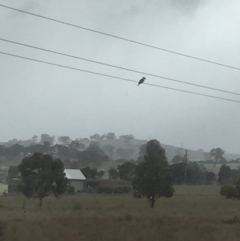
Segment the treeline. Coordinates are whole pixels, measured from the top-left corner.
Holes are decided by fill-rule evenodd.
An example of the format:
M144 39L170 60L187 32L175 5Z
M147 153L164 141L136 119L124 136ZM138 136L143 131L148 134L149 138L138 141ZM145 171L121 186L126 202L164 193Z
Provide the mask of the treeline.
M182 162L180 163L176 163L169 166L171 172L172 180L175 185L211 185L217 181L221 185L227 184L228 185L235 185L240 177L240 170L232 169L226 165L222 165L217 176L212 172L207 171L204 167L200 165L196 162L190 162L186 163ZM106 172L108 172L111 185L116 181L119 185L119 180L125 181L124 185L132 182L136 174L136 170L139 164L133 161L129 161L120 165L116 168L111 168ZM97 168L92 168L88 166L80 169L84 175L87 179L87 187L95 189L99 187L99 193L108 193L112 190L113 193L114 191L111 186L105 186L108 182L106 179L104 186L99 184L104 182L102 182L102 178L104 174L104 171L98 171ZM19 176L19 171L17 166L10 166L8 174L8 183L13 178ZM119 189L123 188L127 192L131 191L131 187L129 190L129 185L126 185L127 188L118 185Z
M22 146L18 144L14 144L13 146L8 147L0 146L0 156L5 156L9 159L14 159L31 155L37 152L51 155L64 161L69 168L77 168L81 166L92 165L97 165L105 161L109 161L109 158L101 149L96 143L92 143L86 148L80 143L76 141L72 141L68 147L63 145L57 144L51 146L47 141L42 144L34 144L27 147ZM69 161L69 159L76 160L73 162Z
M199 164L214 164L212 165L217 164L226 164L230 163L235 164L233 163L238 164L240 164L240 158L235 158L237 159L233 159L229 161L228 161L225 159L219 160L216 164L215 160L206 160L198 161Z
M204 167L199 166L199 164L195 162L191 162L187 163L181 162L183 163L176 163L169 166L170 168L172 179L174 184L179 185L184 185L182 184L191 185L209 185L213 184L216 180L216 175L212 172L207 171ZM118 165L117 169L112 168L108 171L109 173L109 177L114 180L119 179L126 181L131 181L135 178L136 170L138 163L134 162L125 162L124 164ZM96 169L92 169L88 167L81 169L84 174L87 178L97 178L97 173ZM92 173L96 173L93 177Z
M235 197L240 198L240 189L239 187L239 192L236 192L235 186L239 184L240 188L240 170L232 169L228 166L224 164L221 167L217 176L212 172L206 170L204 166L200 165L196 162L182 162L180 163L176 163L169 166L172 178L173 184L178 185L211 185L215 183L222 185L224 185L221 194L230 197ZM138 163L131 161L133 162L127 162L121 165L118 165L117 169L112 168L108 171L111 180L122 180L132 182L136 174ZM84 174L87 178L98 178L99 174L96 169L86 168L81 169ZM106 190L101 186L101 192L105 193L114 192L114 189L111 187L107 187ZM100 183L96 180L88 184L92 184L92 188L97 188ZM130 191L129 186L125 191ZM93 172L96 175L92 175Z
M7 160L18 160L26 156L31 155L36 152L40 152L45 154L49 154L55 157L60 158L65 161L66 160L75 160L81 163L74 163L73 167L85 165L84 161L86 161L88 165L96 165L104 161L115 158L124 159L130 159L135 150L128 145L134 140L134 136L130 134L128 135L123 135L119 136L120 143L124 144L124 148L122 147L115 148L114 146L109 143L117 138L114 133L109 133L105 135L94 134L88 138L84 138L73 140L67 136L61 136L57 138L51 136L47 134L42 134L39 142L37 136L35 136L31 139L26 141L19 141L15 139L8 142L4 144L0 145L0 157L6 157Z
M196 162L191 162L185 163L187 162L183 162L179 163L176 163L171 165L170 167L174 184L181 185L185 184L190 185L209 185L213 184L216 180L216 175L212 172L207 171L203 166L201 166Z
M172 178L175 185L210 185L217 181L220 185L229 184L235 184L240 177L240 169L236 170L237 169L231 169L228 165L223 164L220 169L217 176L213 172L207 171L204 167L200 165L196 162L190 162L186 163L182 162L183 163L176 163L169 166L171 173ZM117 169L111 168L108 171L110 179L115 180L122 180L131 182L134 178L136 173L136 169L138 165L136 162L133 161L129 162L125 162L124 164L118 165ZM81 169L86 178L95 179L93 178L98 178L102 176L104 172L102 171L98 172L96 168L85 167Z
M212 148L209 153L207 153L203 152L206 159L207 160L201 160L197 162L200 164L213 164L213 165L217 164L221 164L234 163L239 164L240 162L240 158L233 159L229 161L223 156L225 152L220 148ZM174 163L185 162L187 157L186 155L182 156L180 155L175 155L171 161L171 163Z
M52 136L48 134L43 134L39 137L35 135L30 139L26 140L22 140L12 139L5 143L5 146L9 147L13 145L18 144L22 146L28 146L33 145L37 143L42 144L46 142L50 143L50 145L59 144L59 143L64 145L67 146L73 141L83 142L100 141L110 141L118 139L123 141L123 142L127 144L131 141L134 140L134 136L132 134L122 135L118 137L112 132L109 133L101 135L97 134L92 135L88 138L81 138L74 140L73 140L68 136L62 136L58 137Z

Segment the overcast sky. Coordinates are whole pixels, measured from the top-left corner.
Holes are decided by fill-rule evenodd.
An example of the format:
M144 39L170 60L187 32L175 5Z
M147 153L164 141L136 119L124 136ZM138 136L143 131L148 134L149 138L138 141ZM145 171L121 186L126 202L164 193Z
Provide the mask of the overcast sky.
M0 54L0 141L6 141L13 138L28 139L35 135L46 133L57 136L68 135L72 138L88 137L96 133L103 134L111 131L118 135L131 133L137 138L146 140L156 138L162 143L193 149L203 149L207 151L214 147L220 147L229 153L240 153L240 103L234 103L202 97L144 85L137 87L135 83L122 81L9 57ZM36 0L32 1L16 0L0 0L0 3L10 6L64 21L175 51L238 67L240 67L240 0L124 0L120 1L106 0L68 0ZM82 57L181 80L231 91L240 92L240 71L209 64L141 46L90 32L5 9L0 7L0 38L7 39ZM143 75L120 70L22 47L0 41L0 51L11 53L87 70L113 75L138 81ZM240 97L189 86L152 77L146 75L146 82L238 100Z

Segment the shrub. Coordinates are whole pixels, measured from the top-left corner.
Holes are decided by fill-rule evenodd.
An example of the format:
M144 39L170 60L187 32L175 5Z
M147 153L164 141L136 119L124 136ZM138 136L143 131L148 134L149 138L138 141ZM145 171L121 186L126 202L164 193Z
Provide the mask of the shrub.
M225 185L221 187L220 194L226 197L227 198L238 198L239 196L238 192L235 186L231 185Z

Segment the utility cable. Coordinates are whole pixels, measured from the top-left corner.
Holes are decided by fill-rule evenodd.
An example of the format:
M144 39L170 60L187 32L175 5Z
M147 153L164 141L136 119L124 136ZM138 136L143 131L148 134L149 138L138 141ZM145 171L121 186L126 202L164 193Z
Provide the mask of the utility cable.
M51 50L43 48L18 42L0 38L0 41L2 41L18 45L26 47L43 51L72 58L81 60L110 67L119 69L127 71L141 74L146 75L157 78L159 78L167 80L174 82L178 82L179 83L193 86L207 89L225 93L230 94L236 95L240 95L240 93L229 91L211 87L198 84L196 84L184 81L166 77L153 74L127 68L110 64L101 62L100 61L96 61L89 59L76 56L64 53Z
M68 69L79 71L91 74L107 77L130 82L138 83L138 81L133 80L119 77L105 74L97 72L90 71L82 69L72 67L58 64L53 63L45 61L35 59L17 55L4 52L0 52L0 54L17 58L28 60L40 63L46 64L63 68ZM240 101L231 99L223 98L221 97L204 94L190 91L164 86L153 84L148 83L144 83L145 85L172 90L186 93L191 94L207 97L227 101L238 103L240 103Z

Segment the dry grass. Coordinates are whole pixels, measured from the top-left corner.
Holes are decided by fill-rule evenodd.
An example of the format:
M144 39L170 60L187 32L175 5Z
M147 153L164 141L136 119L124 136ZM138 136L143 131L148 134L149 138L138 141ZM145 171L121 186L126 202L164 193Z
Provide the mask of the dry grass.
M119 241L132 240L136 241L147 240L176 241L185 240L183 241L201 240L222 241L230 240L235 241L239 240L240 234L240 201L234 200L227 200L220 196L218 186L182 186L176 188L176 195L170 199L159 199L154 210L149 209L146 199L135 199L131 196L111 195L90 195L66 196L58 200L50 197L44 200L43 209L38 209L38 200L28 200L24 203L25 197L0 197L0 240L9 241L21 241L56 240L60 241L67 240Z

